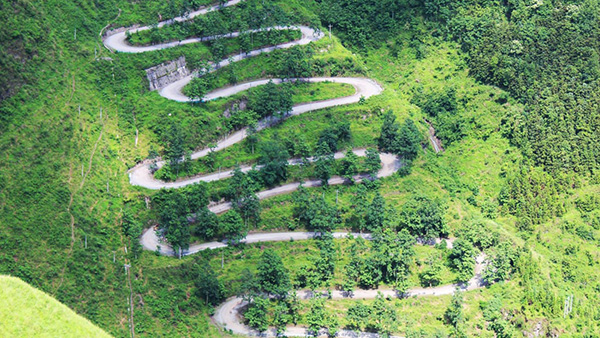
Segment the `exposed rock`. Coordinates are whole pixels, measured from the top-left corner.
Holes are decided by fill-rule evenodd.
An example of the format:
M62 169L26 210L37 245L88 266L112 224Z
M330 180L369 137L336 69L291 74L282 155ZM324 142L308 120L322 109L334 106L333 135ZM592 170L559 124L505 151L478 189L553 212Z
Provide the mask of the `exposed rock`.
M149 84L149 88L151 91L160 89L191 74L186 65L185 57L182 56L175 60L166 62L150 68L146 69L147 77Z

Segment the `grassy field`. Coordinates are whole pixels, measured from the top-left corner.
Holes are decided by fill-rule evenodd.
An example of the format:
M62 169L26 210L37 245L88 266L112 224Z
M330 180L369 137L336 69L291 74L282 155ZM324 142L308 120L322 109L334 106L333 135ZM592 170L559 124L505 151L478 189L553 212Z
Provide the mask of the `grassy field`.
M47 294L30 286L21 280L15 277L0 275L0 322L4 323L0 327L0 336L7 337L112 337L104 331L76 313L66 306Z

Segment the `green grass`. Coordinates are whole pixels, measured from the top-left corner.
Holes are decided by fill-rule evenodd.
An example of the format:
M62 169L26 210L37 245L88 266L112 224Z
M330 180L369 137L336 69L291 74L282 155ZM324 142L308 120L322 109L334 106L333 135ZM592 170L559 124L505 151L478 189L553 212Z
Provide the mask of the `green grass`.
M7 337L110 337L110 335L46 293L32 287L18 278L0 275L0 322L4 323L0 327L0 336Z

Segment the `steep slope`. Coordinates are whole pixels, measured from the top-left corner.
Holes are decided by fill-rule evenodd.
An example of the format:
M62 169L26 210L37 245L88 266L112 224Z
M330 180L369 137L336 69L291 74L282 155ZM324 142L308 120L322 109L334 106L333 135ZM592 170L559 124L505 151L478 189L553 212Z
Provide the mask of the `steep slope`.
M9 276L0 276L0 322L4 323L0 327L0 336L7 337L111 337L106 332L94 325L88 320L80 316L63 304L45 293L32 287L18 278Z

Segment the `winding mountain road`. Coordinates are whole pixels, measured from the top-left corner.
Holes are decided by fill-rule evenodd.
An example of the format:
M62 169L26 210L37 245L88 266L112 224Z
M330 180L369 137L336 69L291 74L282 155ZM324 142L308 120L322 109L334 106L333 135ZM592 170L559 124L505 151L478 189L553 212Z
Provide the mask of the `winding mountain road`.
M400 294L395 290L391 289L373 290L355 290L350 298L347 292L336 290L331 292L331 299L375 299L380 292L385 298L393 298L450 295L454 293L457 288L463 291L468 291L483 287L485 283L482 277L482 273L485 266L485 254L482 253L476 257L476 263L474 277L469 280L468 283L444 285L430 288L418 288L410 289L404 294ZM253 329L242 323L243 319L241 313L244 308L248 303L240 297L231 297L219 306L216 310L213 319L221 328L231 330L234 334L250 336L271 337L277 337L275 329L271 328L264 333L260 333ZM340 330L336 337L367 338L378 338L379 334L366 332L359 332L347 330ZM300 326L288 326L285 332L285 336L305 337L309 335L307 328ZM315 296L314 292L307 290L301 290L297 292L299 299L309 299ZM306 236L306 239L314 235L314 233L298 233L297 237ZM346 237L349 233L335 233L334 236L338 238ZM447 244L450 249L452 246L452 240L448 240ZM286 237L289 233L274 234ZM363 233L363 237L370 239L370 235ZM260 234L262 240L266 234ZM321 332L322 336L326 335L326 332ZM326 292L321 295L327 296Z
M351 84L355 89L355 94L345 97L296 105L290 115L296 115L324 108L355 103L381 93L384 89L373 80L365 78L337 77L317 77L302 79L289 79L311 82L331 82ZM141 27L122 29L109 34L103 38L105 46L114 51L126 53L142 53L220 38L229 38L240 36L240 32L198 38L194 38L148 46L132 46L127 41L128 34L150 29L150 25ZM174 182L165 182L155 179L149 169L149 163L142 163L129 170L130 184L152 189L169 188L177 188L202 181L209 182L231 176L231 171L189 178ZM324 33L305 26L286 27L278 26L252 31L269 30L298 29L301 33L301 39L255 50L248 53L237 54L210 66L205 71L211 72L228 64L274 50L309 44L324 37ZM242 299L234 297L219 306L213 318L218 325L237 334L253 336L276 336L273 329L262 335L243 324L239 312L246 305ZM464 290L471 290L482 286L481 272L484 266L485 254L477 256L475 276L465 285L450 284L434 288L412 289L402 296L450 295L458 287ZM271 241L306 240L315 237L315 233L307 232L284 232L277 233L249 234L242 242L251 243ZM216 90L207 94L202 100L212 100L233 95L250 88L264 85L270 81L281 83L281 79L262 79ZM196 72L159 90L160 95L168 99L180 102L189 102L193 100L183 94L182 90L198 73ZM173 255L173 250L159 239L153 228L146 230L140 240L146 250L155 250L159 247L162 254ZM231 0L223 4L201 9L176 18L158 23L158 27L188 20L211 11L238 4L243 0ZM381 177L389 176L398 170L401 165L394 155L380 154L382 168L376 176ZM214 151L219 151L242 141L246 136L246 128L229 135L218 143ZM397 291L389 290L356 290L352 297L356 299L374 299L380 291L387 297L398 297ZM262 199L293 191L299 188L300 183L291 183L256 194ZM185 254L192 254L203 250L227 247L225 241L192 244ZM338 337L355 337L374 338L380 336L374 333L358 332L342 330L338 333ZM289 326L285 334L289 336L307 336L306 328L297 326ZM221 213L231 208L231 204L226 202L209 206L212 212ZM259 121L258 130L269 127L276 121L271 117ZM203 149L192 154L193 160L207 155L212 149ZM333 299L349 298L346 293L334 290L331 295ZM344 178L334 177L327 182L331 185L344 183ZM310 291L300 291L299 295L303 300L314 296ZM304 186L318 186L322 183L317 180L304 182ZM351 233L337 232L332 235L338 239L347 236ZM365 149L354 149L355 154L365 156ZM353 234L370 240L370 234ZM300 162L296 159L291 159L288 164L294 165ZM344 154L336 153L335 158L342 158ZM252 167L243 167L242 171L248 171ZM165 165L163 161L158 161L157 166ZM360 180L365 178L359 175L354 178ZM448 241L448 246L452 247L452 241Z

